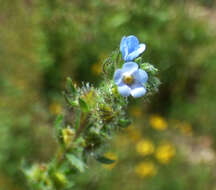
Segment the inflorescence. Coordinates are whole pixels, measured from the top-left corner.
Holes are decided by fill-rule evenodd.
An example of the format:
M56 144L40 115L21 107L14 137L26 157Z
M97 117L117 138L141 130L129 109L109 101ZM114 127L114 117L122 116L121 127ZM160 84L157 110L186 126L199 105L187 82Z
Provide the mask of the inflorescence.
M67 107L62 115L58 116L55 123L55 133L58 144L58 149L55 157L49 163L39 164L35 164L30 167L23 165L23 170L30 186L34 190L65 190L70 188L75 184L74 176L85 171L88 167L88 161L91 157L104 164L111 164L115 161L108 159L105 155L107 143L115 133L124 129L131 123L127 113L128 97L130 95L135 98L144 97L144 100L157 91L160 83L159 79L155 76L158 71L153 65L143 62L140 56L146 49L146 45L139 42L137 38L131 35L127 37L123 37L120 46L120 50L115 51L103 64L103 71L104 79L97 88L87 83L79 87L73 83L72 79L68 78L66 84L66 89L63 94L67 103ZM119 59L121 51L122 59Z

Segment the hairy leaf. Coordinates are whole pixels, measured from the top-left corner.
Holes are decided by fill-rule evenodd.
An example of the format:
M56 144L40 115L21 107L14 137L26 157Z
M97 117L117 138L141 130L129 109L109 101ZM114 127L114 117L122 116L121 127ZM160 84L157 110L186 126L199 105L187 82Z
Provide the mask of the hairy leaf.
M66 157L72 166L73 166L81 172L85 172L84 171L86 167L85 163L79 158L72 154L67 154Z

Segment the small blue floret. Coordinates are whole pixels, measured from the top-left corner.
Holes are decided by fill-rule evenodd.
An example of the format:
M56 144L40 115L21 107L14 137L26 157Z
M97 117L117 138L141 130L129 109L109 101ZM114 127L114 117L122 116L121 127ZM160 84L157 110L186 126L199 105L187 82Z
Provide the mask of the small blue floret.
M123 37L120 44L120 50L122 54L123 59L127 62L129 61L133 61L136 58L142 53L145 51L146 47L146 45L142 43L140 45L138 40L135 36L131 35L127 37Z
M114 74L114 81L115 83L118 87L118 91L122 96L126 97L130 95L131 95L135 98L138 98L142 96L146 93L146 89L144 86L148 79L148 74L143 70L138 67L137 63L133 62L128 62L123 65L122 69L117 69Z

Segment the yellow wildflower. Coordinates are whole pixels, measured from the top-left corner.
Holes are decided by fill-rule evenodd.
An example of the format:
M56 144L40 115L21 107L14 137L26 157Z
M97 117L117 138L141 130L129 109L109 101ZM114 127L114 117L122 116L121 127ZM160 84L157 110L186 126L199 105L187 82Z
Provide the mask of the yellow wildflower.
M149 123L150 121L150 125L153 126L151 127L157 130L161 130L160 131L167 129L168 125L166 121L163 117L156 115L152 115L150 118Z
M153 162L149 161L144 161L142 162L135 167L135 172L138 176L142 178L146 177L150 177L155 176L157 172L157 168L155 166Z
M115 160L115 162L111 164L103 164L103 167L109 170L111 170L116 166L118 157L115 153L111 152L107 152L104 156L107 158L111 160Z
M154 149L154 144L149 140L142 140L138 142L136 146L136 149L139 154L143 156L149 155L153 153L155 148Z
M170 160L174 157L176 152L175 148L172 144L168 143L165 143L161 145L157 148L155 155L159 162L163 164L168 164Z
M53 102L55 103L52 103L49 107L50 112L54 115L57 115L61 113L62 111L62 106L60 104Z

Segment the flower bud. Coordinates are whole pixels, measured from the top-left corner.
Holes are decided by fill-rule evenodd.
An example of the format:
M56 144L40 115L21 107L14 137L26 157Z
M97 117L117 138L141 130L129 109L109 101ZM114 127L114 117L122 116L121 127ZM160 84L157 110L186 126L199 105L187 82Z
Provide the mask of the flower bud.
M75 130L68 127L64 129L63 128L62 133L64 144L67 146L65 147L69 147L72 141L75 136Z
M61 187L66 185L68 182L66 176L62 173L60 172L56 172L54 175L55 182L58 186L62 186Z

